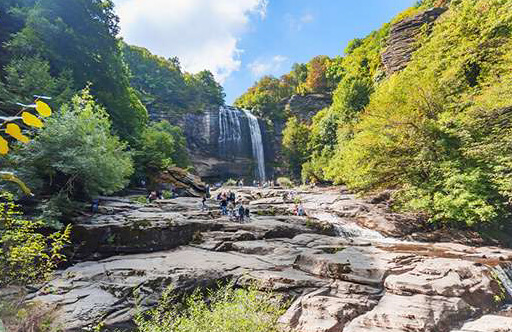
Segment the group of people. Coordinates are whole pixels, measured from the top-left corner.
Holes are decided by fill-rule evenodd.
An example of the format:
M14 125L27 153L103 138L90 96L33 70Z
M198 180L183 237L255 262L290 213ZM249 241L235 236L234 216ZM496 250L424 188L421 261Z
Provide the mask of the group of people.
M219 202L221 214L229 216L232 221L234 219L240 222L243 222L245 218L249 218L250 212L248 208L244 207L241 200L236 201L236 194L230 190L228 193L222 192L217 195L217 199L220 203Z

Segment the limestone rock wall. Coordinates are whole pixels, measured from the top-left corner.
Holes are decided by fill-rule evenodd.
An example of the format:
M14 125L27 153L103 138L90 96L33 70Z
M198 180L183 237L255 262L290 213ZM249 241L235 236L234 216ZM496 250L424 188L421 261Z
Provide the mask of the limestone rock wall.
M387 42L388 48L381 54L381 60L385 67L387 74L391 75L396 72L403 70L407 65L410 60L412 55L417 48L416 44L418 35L420 34L425 24L431 24L443 13L448 9L444 8L432 8L415 16L403 20L397 23L392 25Z

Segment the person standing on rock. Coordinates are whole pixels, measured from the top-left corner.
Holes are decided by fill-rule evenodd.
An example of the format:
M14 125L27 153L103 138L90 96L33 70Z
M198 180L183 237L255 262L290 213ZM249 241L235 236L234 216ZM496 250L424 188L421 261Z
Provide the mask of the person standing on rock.
M206 202L206 196L207 195L203 196L201 206L201 211L203 212L208 211L208 208Z
M243 206L244 205L240 202L238 209L238 214L239 222L243 223L242 222L244 221L245 209Z
M223 195L221 199L220 206L221 207L221 211L222 215L227 215L227 200L225 196Z

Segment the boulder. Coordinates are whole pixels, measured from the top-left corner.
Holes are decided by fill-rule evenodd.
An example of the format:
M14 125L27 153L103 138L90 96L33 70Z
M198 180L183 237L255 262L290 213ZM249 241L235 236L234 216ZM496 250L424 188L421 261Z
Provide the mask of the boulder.
M181 196L196 197L200 197L206 193L206 186L199 177L181 168L175 167L170 167L159 174L156 182L161 183L169 184L173 186L175 191Z

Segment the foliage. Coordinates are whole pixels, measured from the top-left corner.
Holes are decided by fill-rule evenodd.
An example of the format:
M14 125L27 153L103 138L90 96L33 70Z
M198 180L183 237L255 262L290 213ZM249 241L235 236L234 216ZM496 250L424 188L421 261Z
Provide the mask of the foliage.
M284 130L283 131L283 138L282 142L283 146L283 152L285 156L288 168L295 178L300 178L301 170L301 166L306 160L308 156L308 149L309 129L307 125L301 122L295 117L290 117L287 122Z
M146 110L130 86L126 68L122 61L121 52L116 37L119 30L117 17L114 13L112 0L100 1L82 0L63 2L59 0L31 1L16 0L11 2L10 13L19 6L25 6L22 12L17 10L18 25L10 27L10 31L15 32L2 49L9 54L10 66L19 67L24 71L20 77L29 73L37 73L36 63L40 59L49 65L49 73L56 80L60 80L68 89L73 82L72 90L77 91L90 82L91 91L106 108L112 118L115 130L125 138L135 141L147 118ZM41 90L47 90L54 85L51 80L39 86L22 81L24 90L16 91L17 85L9 85L8 90L16 95L24 95L42 94ZM14 101L7 96L0 98L8 102ZM66 90L55 89L59 94ZM45 65L39 71L46 71ZM27 94L26 88L32 90ZM58 108L61 104L53 105ZM44 76L38 79L43 80Z
M427 213L431 221L474 226L506 219L509 213L512 189L510 149L510 99L511 93L509 68L512 64L512 3L501 0L484 1L476 0L465 0L451 3L450 9L434 27L431 34L422 38L419 49L406 69L377 86L366 108L356 119L352 135L343 138L338 134L338 142L334 156L326 171L327 177L360 190L369 191L392 187L401 189L397 196L400 208Z
M189 163L185 145L185 139L182 131L179 127L170 125L168 121L162 121L157 123L153 123L146 128L141 136L138 149L135 153L134 158L137 172L140 176L144 176L149 179L153 177L163 170L171 166L186 167Z
M235 289L233 285L229 284L216 290L207 290L206 301L199 289L179 303L173 296L170 288L165 291L158 306L145 314L139 314L135 320L139 332L182 332L205 331L259 332L278 331L277 320L285 311L283 304L270 293L261 292L252 287L248 289Z
M289 85L286 82L271 76L265 76L257 82L244 94L235 100L235 106L251 110L254 114L262 118L271 120L284 119L284 101L292 95L293 91Z
M4 286L10 284L22 285L41 281L48 277L58 264L66 260L61 251L69 241L71 226L66 227L63 232L55 232L46 237L37 231L44 225L43 221L26 220L13 202L12 195L5 192L1 192L0 197L3 203L0 203L0 215L1 219L0 232L0 267L2 271L0 278L0 286Z
M229 178L231 179L226 180L224 184L224 186L235 186L237 185L237 181L233 180L235 179Z
M288 189L293 187L294 186L292 181L289 178L285 177L280 177L276 180L278 185L284 188L288 188Z
M211 72L207 70L203 70L195 74L189 74L185 75L185 79L187 84L192 90L193 94L198 97L199 103L202 103L204 105L217 105L219 106L224 104L224 99L225 95L222 86L216 82Z
M81 94L74 97L69 105L65 105L55 116L49 119L37 137L28 144L22 146L12 156L13 167L27 180L32 188L44 193L57 193L66 197L75 198L91 197L101 194L110 194L123 188L127 183L133 169L130 153L125 151L126 145L110 133L110 122L106 111L94 101L86 88Z

